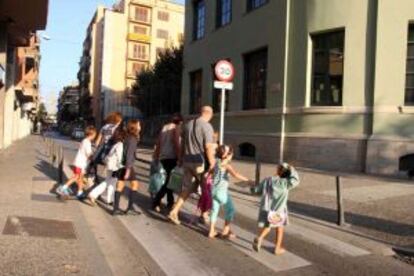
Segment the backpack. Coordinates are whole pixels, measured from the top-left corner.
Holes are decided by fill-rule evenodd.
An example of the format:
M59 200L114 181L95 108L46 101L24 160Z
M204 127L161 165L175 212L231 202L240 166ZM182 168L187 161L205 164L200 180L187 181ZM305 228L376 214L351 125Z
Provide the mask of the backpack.
M105 157L104 162L106 166L107 169L111 171L115 171L119 170L122 166L122 157L120 161L117 154L117 151L116 151L118 147L116 145L120 143L118 143L113 146L107 156ZM121 145L124 149L123 144L123 143L121 143Z

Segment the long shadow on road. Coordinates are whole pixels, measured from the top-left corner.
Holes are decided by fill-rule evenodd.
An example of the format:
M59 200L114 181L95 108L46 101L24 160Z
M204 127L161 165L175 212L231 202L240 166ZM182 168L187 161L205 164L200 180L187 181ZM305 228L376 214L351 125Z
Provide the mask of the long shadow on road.
M349 212L346 212L345 215L346 222L356 226L362 227L370 229L399 236L413 236L414 230L414 225L397 222L392 221L368 216ZM334 223L336 223L337 219L337 214L336 210L326 208L318 206L311 205L298 202L289 201L289 208L290 210L299 214Z

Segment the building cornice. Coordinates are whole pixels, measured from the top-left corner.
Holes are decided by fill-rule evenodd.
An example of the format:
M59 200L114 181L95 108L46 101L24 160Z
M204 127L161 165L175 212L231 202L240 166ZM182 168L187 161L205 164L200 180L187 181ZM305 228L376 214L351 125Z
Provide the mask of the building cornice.
M285 114L290 115L302 114L306 115L325 114L353 114L358 115L375 114L381 113L394 114L414 114L414 106L380 106L372 108L373 107L357 106L347 106L343 107L286 107ZM279 108L252 110L232 111L226 112L226 116L233 117L260 116L281 116L283 111L281 107Z

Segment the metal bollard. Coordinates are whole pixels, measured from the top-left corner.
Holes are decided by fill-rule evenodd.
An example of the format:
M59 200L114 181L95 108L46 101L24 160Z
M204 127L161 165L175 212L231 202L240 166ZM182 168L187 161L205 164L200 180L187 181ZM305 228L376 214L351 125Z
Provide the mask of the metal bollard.
M255 178L255 182L256 186L260 184L261 167L261 163L259 158L260 157L256 156L256 165Z
M64 162L64 158L63 147L60 147L59 153L58 170L58 181L59 183L63 183L63 172Z
M344 226L345 224L345 219L343 206L343 202L341 186L341 181L340 176L336 176L336 181L337 199L337 224L340 226Z
M56 145L53 141L52 146L52 166L54 166L57 160L57 154Z

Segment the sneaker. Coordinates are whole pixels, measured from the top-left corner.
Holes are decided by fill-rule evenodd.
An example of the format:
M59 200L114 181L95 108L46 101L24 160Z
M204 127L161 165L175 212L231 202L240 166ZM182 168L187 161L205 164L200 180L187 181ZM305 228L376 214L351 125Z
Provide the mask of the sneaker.
M120 210L114 210L111 212L112 216L114 216L125 215L123 214L125 213Z
M77 194L76 197L78 200L83 200L87 197L86 196L84 192L81 192Z
M139 210L134 209L136 208L131 208L129 209L128 209L123 212L125 216L126 215L128 215L129 214L134 216L138 216L142 214Z
M69 188L63 185L59 186L56 190L56 193L62 196L66 196L69 195Z

